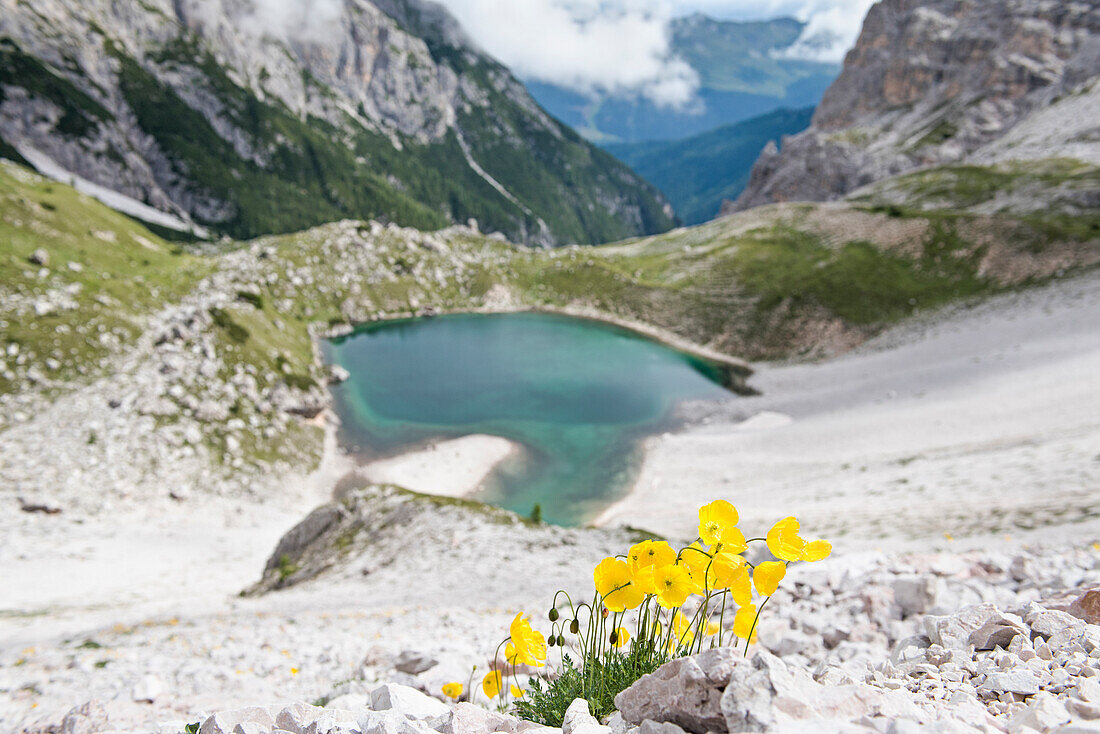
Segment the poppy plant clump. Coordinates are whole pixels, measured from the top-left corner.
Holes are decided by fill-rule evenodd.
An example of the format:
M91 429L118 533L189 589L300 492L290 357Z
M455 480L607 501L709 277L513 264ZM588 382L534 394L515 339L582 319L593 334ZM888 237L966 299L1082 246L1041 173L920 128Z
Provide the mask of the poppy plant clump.
M678 550L665 541L645 540L634 545L624 555L604 558L593 571L595 592L591 600L575 603L566 591L557 591L549 616L552 631L547 639L521 615L516 616L503 643L505 665L494 665L483 681L482 691L503 709L510 693L520 714L555 726L573 697L587 698L597 716L610 712L614 696L642 676L674 658L695 654L706 648L744 643L745 652L756 637L760 614L781 583L791 562L815 562L830 556L832 544L823 540L806 541L799 535L800 525L793 516L778 521L763 538L747 539L738 527L739 517L735 506L721 499L699 508L698 540ZM550 646L561 650L562 668L555 676L532 676L529 694L514 683L502 686L502 675L516 679L517 666L543 667ZM753 542L764 542L774 559L752 564L743 555ZM576 667L566 647L580 660Z

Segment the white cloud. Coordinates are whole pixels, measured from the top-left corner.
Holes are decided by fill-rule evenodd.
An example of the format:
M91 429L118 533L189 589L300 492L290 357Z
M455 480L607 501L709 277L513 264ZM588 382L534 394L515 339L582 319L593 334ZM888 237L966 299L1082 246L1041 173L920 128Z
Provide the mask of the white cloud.
M807 24L799 41L783 54L788 57L809 59L819 61L839 62L857 38L867 11L877 0L674 0L678 13L700 11L724 18L753 20L787 16L794 17Z
M783 15L795 17L808 24L801 38L785 55L823 61L840 61L856 39L864 17L873 0L440 0L482 47L523 76L587 92L596 90L641 94L659 104L681 107L692 104L699 77L683 60L670 53L668 23L674 17L697 11L728 19L765 19Z
M584 92L603 91L640 94L663 106L684 107L693 101L699 78L686 62L670 54L668 24L673 12L672 0L442 0L476 42L522 76L556 84Z
M340 21L344 11L342 0L251 0L251 12L247 14L246 27L280 38L294 38L300 40L322 40L331 35L331 27Z

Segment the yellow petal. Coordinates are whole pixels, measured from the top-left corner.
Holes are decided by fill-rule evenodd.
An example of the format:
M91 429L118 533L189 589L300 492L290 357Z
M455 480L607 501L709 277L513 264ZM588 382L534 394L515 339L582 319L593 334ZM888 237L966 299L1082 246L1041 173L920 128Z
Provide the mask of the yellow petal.
M803 551L802 560L809 562L814 562L822 560L830 555L832 550L831 542L823 540L817 540L807 543Z
M510 691L513 697L518 699L523 697L524 691L515 684L511 684Z
M644 594L651 594L656 593L654 578L655 565L636 568L632 573L632 585Z
M734 635L742 639L748 638L751 630L754 639L756 636L756 632L753 628L756 620L757 611L755 605L749 604L740 608L736 614L734 620L733 629Z
M796 518L788 517L777 522L768 532L766 536L767 545L772 554L778 559L786 561L795 561L800 560L806 542L798 534L800 526Z
M502 681L502 676L500 671L492 671L484 676L482 683L482 689L486 696L491 699L497 695L501 691Z
M786 565L781 562L773 562L765 562L757 565L753 572L753 581L758 593L764 596L770 596L775 593L781 580L785 577Z

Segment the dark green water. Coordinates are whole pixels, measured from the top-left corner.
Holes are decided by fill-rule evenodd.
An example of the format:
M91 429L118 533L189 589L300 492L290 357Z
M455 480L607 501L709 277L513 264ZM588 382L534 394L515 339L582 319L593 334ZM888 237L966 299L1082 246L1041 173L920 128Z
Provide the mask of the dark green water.
M326 344L327 358L348 370L352 378L333 389L342 423L341 444L364 458L397 454L433 439L483 433L501 436L523 444L525 452L499 466L477 497L525 515L539 502L546 521L568 525L583 523L612 502L628 486L637 469L640 438L669 428L676 404L682 400L730 396L715 381L720 379L717 369L703 361L623 330L590 321L546 314L520 313L492 315L466 314L372 324Z

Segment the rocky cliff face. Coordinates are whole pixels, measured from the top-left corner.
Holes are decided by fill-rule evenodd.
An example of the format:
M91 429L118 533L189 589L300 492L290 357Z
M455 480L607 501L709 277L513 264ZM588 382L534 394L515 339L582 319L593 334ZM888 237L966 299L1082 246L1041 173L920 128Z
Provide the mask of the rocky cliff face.
M121 4L106 0L0 1L0 144L42 167L50 164L190 222L237 236L289 230L344 217L380 217L427 229L476 217L485 227L530 243L591 242L666 229L672 224L668 206L651 186L544 114L508 71L469 44L455 21L438 6L418 0L321 0L284 7L261 0L154 0Z
M1099 155L1096 114L1100 100L1100 1L1052 2L1048 0L883 0L869 10L859 41L846 57L842 73L826 93L808 131L783 140L782 151L769 144L756 163L747 189L726 212L779 201L836 199L858 187L918 167L975 160L985 162L1067 155L1091 160ZM1029 132L1012 146L997 144L1019 128ZM1051 107L1061 107L1057 115L1048 114Z

